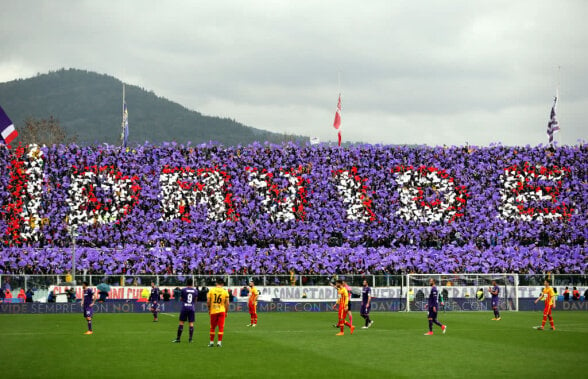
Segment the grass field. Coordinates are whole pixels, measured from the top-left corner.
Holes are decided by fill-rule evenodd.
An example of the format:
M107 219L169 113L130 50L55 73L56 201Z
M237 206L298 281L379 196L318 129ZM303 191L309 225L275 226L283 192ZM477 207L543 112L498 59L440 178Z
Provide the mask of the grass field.
M222 348L208 348L208 315L197 314L194 343L188 344L188 331L186 327L180 344L172 344L177 328L177 314L161 314L159 323L152 323L150 314L96 314L94 318L94 335L83 335L87 324L80 314L50 315L0 315L0 376L7 378L43 377L48 378L132 377L155 378L168 377L309 378L418 378L422 377L555 378L588 378L588 312L558 312L554 314L557 330L537 331L531 328L540 322L541 314L537 312L503 313L503 321L490 321L492 312L440 314L440 321L448 325L447 334L443 335L435 325L435 336L424 336L427 326L426 313L375 313L371 314L375 322L372 328L364 330L358 327L353 335L335 336L337 330L332 327L337 313L261 313L257 329L246 328L248 313L229 313ZM354 323L360 327L363 320L355 312Z

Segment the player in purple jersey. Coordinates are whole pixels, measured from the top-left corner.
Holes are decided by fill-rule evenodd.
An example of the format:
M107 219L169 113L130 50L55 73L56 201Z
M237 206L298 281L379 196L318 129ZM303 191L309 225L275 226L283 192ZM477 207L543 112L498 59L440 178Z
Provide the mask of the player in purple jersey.
M365 320L365 326L362 327L362 329L367 329L373 324L373 320L371 320L369 315L371 307L371 300L372 298L371 293L371 289L368 284L367 280L363 280L362 297L362 301L360 313Z
M151 303L150 310L153 314L153 318L154 316L153 322L157 322L158 321L158 317L159 302L161 297L161 293L158 287L155 286L155 282L151 281L151 291L149 299L148 299Z
M501 317L498 309L499 303L499 296L500 288L497 286L496 281L492 280L492 287L488 288L491 295L491 300L492 308L494 312L494 318L491 319L496 321L501 320Z
M176 340L171 341L175 343L179 343L183 329L184 324L185 320L189 322L189 343L193 342L192 341L194 329L195 311L195 303L197 299L198 291L197 289L193 287L193 279L187 279L187 288L182 289L180 299L182 306L179 318L179 323Z
M445 334L447 328L446 325L441 324L437 319L438 305L438 290L435 285L435 281L432 277L429 281L431 288L428 300L428 314L429 332L425 333L425 335L433 335L432 327L434 323L441 327L443 334Z
M93 307L95 303L96 299L96 295L92 289L88 287L88 283L84 280L83 285L82 308L85 319L86 317L88 330L83 334L89 335L93 334L92 325Z

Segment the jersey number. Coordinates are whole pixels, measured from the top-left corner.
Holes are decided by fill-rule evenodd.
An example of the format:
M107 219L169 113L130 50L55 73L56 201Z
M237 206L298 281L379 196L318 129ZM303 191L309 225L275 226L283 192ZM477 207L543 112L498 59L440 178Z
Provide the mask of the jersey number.
M189 303L193 303L192 302L193 297L192 294L188 294L187 298L187 302Z
M222 301L222 296L219 294L214 294L214 303L220 304Z

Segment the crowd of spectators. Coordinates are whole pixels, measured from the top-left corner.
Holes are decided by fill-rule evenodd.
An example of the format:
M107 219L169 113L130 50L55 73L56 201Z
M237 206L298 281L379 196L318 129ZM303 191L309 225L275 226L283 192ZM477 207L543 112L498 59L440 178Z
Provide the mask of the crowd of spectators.
M291 272L311 274L401 272L552 272L583 273L587 268L588 144L555 148L488 146L441 147L360 145L342 149L323 145L308 146L256 144L240 147L174 145L144 145L125 150L109 145L89 146L63 145L0 150L0 230L3 244L0 253L0 273L61 273L69 271L75 242L77 270L106 274L225 273L266 274Z

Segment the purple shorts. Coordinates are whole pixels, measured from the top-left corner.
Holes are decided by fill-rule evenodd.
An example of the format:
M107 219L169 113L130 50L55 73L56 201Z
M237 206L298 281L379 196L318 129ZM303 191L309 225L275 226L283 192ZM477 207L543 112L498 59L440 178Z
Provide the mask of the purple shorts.
M84 307L83 312L83 314L85 318L92 317L93 315L93 307Z
M192 323L195 319L195 311L192 309L188 309L182 308L182 309L179 316L179 320L184 322L187 321Z
M154 311L158 310L159 306L158 302L157 301L153 301L151 304L150 309L152 310L156 310Z
M370 305L366 307L366 305L362 303L360 313L362 315L369 315L369 314L371 307L371 303Z

